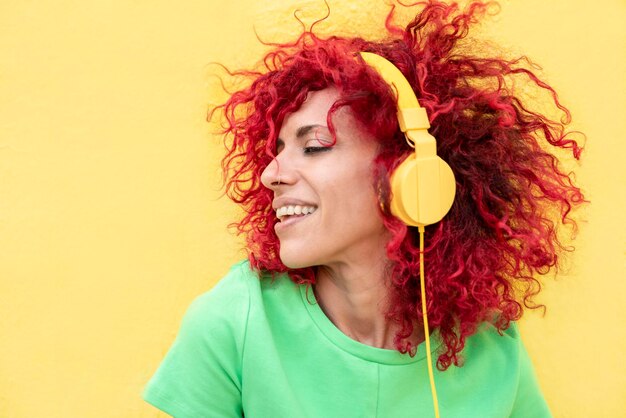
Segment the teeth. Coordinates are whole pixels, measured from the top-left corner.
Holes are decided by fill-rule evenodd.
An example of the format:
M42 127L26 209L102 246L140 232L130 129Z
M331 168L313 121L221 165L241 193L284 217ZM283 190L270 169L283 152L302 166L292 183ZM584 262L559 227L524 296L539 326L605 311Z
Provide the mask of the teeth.
M276 209L276 216L282 220L283 216L294 215L307 215L316 211L316 207L312 206L290 205L284 206Z

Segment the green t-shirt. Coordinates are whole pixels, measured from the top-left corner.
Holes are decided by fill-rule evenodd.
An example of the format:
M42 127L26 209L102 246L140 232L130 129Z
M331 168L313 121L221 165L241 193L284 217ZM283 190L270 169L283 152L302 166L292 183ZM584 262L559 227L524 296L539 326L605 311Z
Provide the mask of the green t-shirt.
M270 279L259 279L246 262L237 263L212 290L200 296L192 303L184 317L178 336L144 392L145 400L176 418L234 417L259 418L299 418L434 417L424 344L419 345L417 356L403 355L396 351L372 347L353 340L336 328L314 301L314 295L285 276L279 277L272 283ZM444 372L434 370L441 417L487 418L516 417L540 418L552 416L538 386L532 366L515 323L501 337L492 326L485 324L480 331L467 339L464 351L465 363L462 367L452 366ZM431 338L433 353L441 342L436 333Z

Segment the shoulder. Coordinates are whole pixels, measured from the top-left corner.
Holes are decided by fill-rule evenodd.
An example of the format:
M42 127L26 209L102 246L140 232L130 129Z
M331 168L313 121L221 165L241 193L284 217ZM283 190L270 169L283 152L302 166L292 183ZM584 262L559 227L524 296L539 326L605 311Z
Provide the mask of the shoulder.
M210 290L196 297L189 306L184 316L181 330L197 331L198 327L205 331L213 331L217 328L232 325L244 326L250 307L251 291L258 287L259 275L251 269L247 261L241 261L232 266L227 274Z
M259 280L258 274L251 269L248 261L242 261L233 265L225 276L217 282L215 286L210 290L196 297L190 306L190 309L197 310L207 309L216 304L223 305L227 307L233 306L238 307L245 304L250 292L250 283Z
M475 369L479 369L485 376L485 381L490 381L502 387L504 381L513 389L510 417L551 417L551 413L543 395L530 357L523 342L517 322L512 322L506 330L500 331L494 326L488 323L482 324L477 333L468 338L464 353L466 364Z
M234 337L238 340L245 338L245 334L250 326L259 326L270 320L279 314L277 310L293 309L300 299L299 287L285 274L277 274L272 278L272 274L258 272L252 269L249 263L246 259L233 265L227 274L210 290L195 298L186 312L181 327L181 332L186 331L215 334L212 336Z
M191 304L185 314L177 336L161 364L144 391L144 399L172 416L181 417L216 416L241 416L242 364L242 359L250 307L250 291L259 280L257 275L249 267L248 262L241 262L233 266L225 277L221 279L213 289L197 297Z
M517 323L511 322L507 330L499 330L493 325L489 323L480 324L477 332L466 338L465 346L461 354L462 368L485 374L484 378L495 379L505 378L515 382L518 378L522 364L520 360L524 349Z
M512 321L507 329L500 331L493 324L486 322L479 325L476 333L467 338L465 354L469 357L468 351L475 351L479 350L483 352L488 351L517 353L521 344L521 337L517 323Z

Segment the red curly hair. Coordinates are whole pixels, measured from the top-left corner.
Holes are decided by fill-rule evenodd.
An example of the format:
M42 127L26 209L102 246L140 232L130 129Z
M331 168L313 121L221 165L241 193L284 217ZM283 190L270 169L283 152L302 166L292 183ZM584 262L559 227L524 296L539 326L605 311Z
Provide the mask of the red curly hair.
M297 284L315 284L315 267L291 271L279 259L279 241L273 229L277 219L271 205L274 193L260 184L261 173L274 157L277 136L284 118L302 105L309 92L335 86L341 97L331 110L348 105L364 128L379 140L379 153L372 164L376 188L384 201L381 216L392 237L386 248L390 263L388 320L401 325L394 342L398 351L413 355L416 350L408 338L422 320L420 304L418 231L390 215L390 171L411 151L398 125L395 100L388 85L356 55L360 50L379 54L395 64L405 75L430 118L431 132L437 139L438 154L450 165L456 177L456 198L450 211L440 223L426 228L426 286L430 328L439 330L443 345L436 364L440 370L462 363L460 354L467 339L484 320L492 323L500 332L522 316L523 309L543 307L532 300L542 287L534 275L546 273L556 266L559 252L570 249L560 244L556 229L559 223L577 226L569 216L572 207L585 201L569 174L560 171L557 158L541 145L567 149L578 159L582 149L565 129L571 114L560 104L556 92L527 68L533 65L524 57L511 60L498 57L486 58L469 54L466 39L469 29L494 3L473 2L461 11L457 5L431 1L419 3L419 14L404 29L393 23L394 7L386 18L387 39L379 41L331 36L324 38L307 29L292 43L275 45L263 59L261 70L235 72L251 81L250 86L234 93L219 109L224 113L227 153L222 162L227 196L242 206L246 214L235 226L246 236L251 266L258 271L274 274L286 271ZM564 116L557 122L529 107L511 85L513 76L550 93L554 104Z

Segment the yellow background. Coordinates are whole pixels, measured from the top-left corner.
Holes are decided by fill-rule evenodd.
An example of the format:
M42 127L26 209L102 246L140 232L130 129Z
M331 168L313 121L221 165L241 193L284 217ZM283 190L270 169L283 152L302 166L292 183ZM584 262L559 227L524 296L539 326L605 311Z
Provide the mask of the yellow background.
M219 61L236 69L253 64L264 50L255 38L253 27L265 40L285 40L300 28L291 15L295 4L305 6L304 18L320 13L322 1L181 1L37 1L4 0L0 6L0 418L152 417L163 416L140 399L141 390L173 340L185 308L196 295L210 288L241 255L238 242L225 227L236 216L235 207L219 197L218 162L223 149L205 121L207 104L220 102L210 61ZM623 417L626 396L624 278L626 245L624 215L626 105L625 90L626 3L622 0L595 2L584 0L503 1L501 14L486 21L481 32L516 53L526 53L543 67L542 75L557 89L574 116L574 126L589 136L582 164L572 166L592 205L577 214L580 226L576 252L566 260L566 270L555 280L549 280L540 300L549 306L545 317L533 311L520 324L546 396L556 417ZM332 1L332 14L323 30L367 33L379 31L387 8L382 1Z

